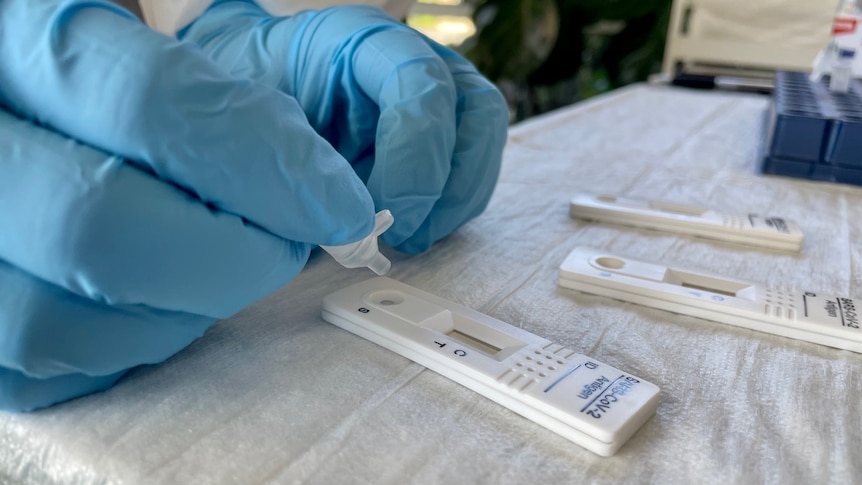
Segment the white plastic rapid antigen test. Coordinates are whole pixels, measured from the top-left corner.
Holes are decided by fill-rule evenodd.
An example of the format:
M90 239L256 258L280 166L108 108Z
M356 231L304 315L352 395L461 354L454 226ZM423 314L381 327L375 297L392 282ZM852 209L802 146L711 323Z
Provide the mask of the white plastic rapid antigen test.
M559 272L559 286L568 288L754 330L862 353L862 334L855 301L851 298L828 296L813 292L791 291L764 287L754 283L726 278L696 271L684 270L612 255L602 251L588 248L575 248L561 265Z
M631 226L648 228L780 250L799 251L803 241L803 234L798 225L779 217L767 217L752 215L728 214L693 206L638 200L606 195L579 194L570 201L570 213L572 217Z
M648 382L483 314L388 278L374 278L348 287L326 296L323 306L323 319L391 350L457 382L599 455L608 456L616 452L634 432L656 412L660 388Z

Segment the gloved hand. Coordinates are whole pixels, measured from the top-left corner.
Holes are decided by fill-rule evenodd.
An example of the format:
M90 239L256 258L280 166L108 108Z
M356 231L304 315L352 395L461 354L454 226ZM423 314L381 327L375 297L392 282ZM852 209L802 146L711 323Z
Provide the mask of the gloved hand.
M228 316L289 282L304 266L312 245L339 245L359 240L371 232L375 222L372 198L349 164L308 123L296 99L260 83L230 75L191 45L155 33L120 8L94 0L0 0L0 365L0 409L31 409L111 386L129 367L163 360L199 336L214 320Z
M196 43L220 65L236 75L253 79L297 98L314 129L327 139L352 165L366 184L378 209L390 209L395 223L381 238L391 246L406 252L421 252L484 210L497 179L508 120L508 110L503 96L462 57L415 32L377 8L358 6L335 7L318 11L307 11L288 18L272 18L250 0L220 0L190 26L179 33L181 39Z

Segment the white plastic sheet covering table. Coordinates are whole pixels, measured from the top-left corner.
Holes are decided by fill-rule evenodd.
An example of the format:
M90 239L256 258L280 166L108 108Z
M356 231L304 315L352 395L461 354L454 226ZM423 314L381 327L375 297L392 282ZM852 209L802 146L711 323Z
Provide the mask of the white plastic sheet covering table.
M862 483L862 355L737 328L557 288L557 267L574 246L587 245L626 255L755 281L857 297L862 296L862 188L756 175L766 97L637 85L511 128L501 179L488 210L427 253L411 257L391 252L394 278L478 310L658 384L663 392L657 413L614 457L601 458L416 364L325 322L319 317L324 294L373 275L367 270L345 270L320 253L299 277L281 291L211 328L202 339L162 365L138 369L110 391L30 414L0 414L0 483L202 483L547 484L644 482L663 483ZM798 221L807 235L802 253L790 255L657 232L572 220L568 212L569 198L577 191L597 191L746 212L771 213Z

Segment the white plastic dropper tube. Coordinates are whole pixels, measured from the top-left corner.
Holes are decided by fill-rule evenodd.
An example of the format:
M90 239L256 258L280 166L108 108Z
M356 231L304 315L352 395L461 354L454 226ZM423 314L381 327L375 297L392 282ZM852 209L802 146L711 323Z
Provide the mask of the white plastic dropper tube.
M325 251L331 255L338 263L347 268L354 268L367 267L377 274L382 276L388 273L391 267L391 262L379 251L377 238L391 226L395 220L389 210L384 210L377 213L375 217L375 227L369 235L358 241L340 246L319 246Z

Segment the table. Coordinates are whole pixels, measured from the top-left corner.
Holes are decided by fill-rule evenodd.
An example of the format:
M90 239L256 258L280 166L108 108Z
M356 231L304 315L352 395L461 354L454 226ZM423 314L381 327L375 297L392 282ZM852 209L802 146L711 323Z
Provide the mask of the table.
M137 369L109 391L30 414L0 414L0 483L244 483L376 484L533 483L859 483L862 479L861 355L558 288L557 268L571 249L580 245L602 248L615 253L760 282L846 296L862 296L862 192L861 188L756 174L767 97L640 84L631 86L512 127L499 183L488 210L424 254L411 257L386 249L394 264L390 277L495 317L657 384L663 391L657 412L614 457L602 458L425 368L321 320L321 299L331 291L372 276L368 270L344 270L324 254L315 255L301 275L283 289L211 328L203 337L164 364ZM807 234L802 252L795 255L658 232L570 219L567 201L580 190L706 206L725 211L769 213L797 221Z

